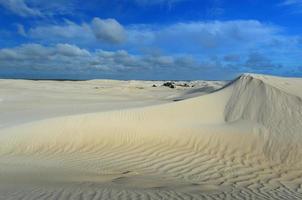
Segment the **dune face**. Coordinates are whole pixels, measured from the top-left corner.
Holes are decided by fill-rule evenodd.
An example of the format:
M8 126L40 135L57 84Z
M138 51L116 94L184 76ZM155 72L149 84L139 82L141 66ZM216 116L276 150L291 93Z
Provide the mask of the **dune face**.
M267 136L264 152L270 159L284 163L301 165L302 151L300 151L302 143L302 95L301 95L302 87L301 83L292 83L291 80L281 79L274 80L274 78L254 75L243 75L234 85L235 89L234 90L225 111L226 118L226 122L231 122L239 120L246 120L255 122L265 127ZM301 88L296 88L300 86Z
M302 167L301 163L302 149L302 100L302 80L249 74L245 74L220 90L206 95L172 103L123 110L80 114L41 120L0 130L0 199L81 199L85 200L96 199L302 199Z

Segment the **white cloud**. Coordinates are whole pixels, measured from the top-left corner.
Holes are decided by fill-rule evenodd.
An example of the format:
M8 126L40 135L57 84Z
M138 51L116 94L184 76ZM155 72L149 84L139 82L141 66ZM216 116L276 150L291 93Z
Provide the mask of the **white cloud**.
M58 44L54 46L49 47L38 44L33 43L31 44L24 44L14 48L6 48L0 49L0 61L8 61L6 62L13 61L11 62L18 61L30 61L35 62L40 60L44 60L47 62L52 59L56 56L69 57L86 57L90 56L90 54L87 50L83 49L80 48L74 45L66 44Z
M211 21L203 22L203 21L173 24L161 26L142 24L129 25L124 27L115 20L105 20L96 18L89 23L83 23L79 24L68 21L61 25L47 25L31 28L26 34L34 41L41 44L59 44L48 47L36 45L23 45L19 47L8 49L2 49L0 55L0 65L15 66L42 66L46 68L50 68L55 66L68 67L76 66L82 69L113 71L149 69L195 69L209 71L229 68L233 70L247 69L256 71L277 69L282 66L293 66L301 53L301 37L284 35L282 28L269 24L262 23L256 20ZM261 55L251 54L251 52L261 52ZM277 63L271 62L278 59L282 61ZM127 51L114 51L119 48ZM97 30L93 27L96 23ZM44 51L41 55L37 54ZM89 51L86 49L94 49ZM135 52L135 54L128 53Z
M94 18L91 23L86 23L78 24L68 21L61 25L49 25L34 27L29 30L29 36L33 39L37 39L46 43L53 42L65 43L65 42L95 47L101 44L118 44L138 50L154 47L161 49L168 52L207 53L214 49L226 49L231 47L233 49L247 49L262 45L267 45L273 42L281 39L280 34L280 28L269 24L265 24L255 20L214 21L204 22L200 21L184 23L177 23L163 26L159 26L143 24L129 25L124 27L120 23L113 19L106 19Z
M10 69L11 68L17 69L21 71L30 71L38 69L42 71L46 70L47 71L54 69L69 70L74 70L109 71L113 72L120 71L133 71L151 69L164 69L168 70L180 68L186 69L190 68L199 67L195 61L191 60L184 56L180 57L165 56L131 55L126 50L111 51L97 50L89 52L88 50L80 48L74 45L66 44L58 44L54 46L43 46L39 44L25 44L14 48L8 48L0 49L0 68Z
M34 16L40 16L42 15L40 11L38 9L34 9L29 7L28 6L25 2L24 0L0 0L0 5L4 7L14 13L18 15L23 17Z
M86 40L90 41L90 40L92 36L92 32L89 24L84 23L82 24L77 24L70 21L66 21L65 24L61 25L50 25L40 26L33 28L32 27L29 31L29 36L36 39L41 39L51 41L62 41L71 40L71 39L76 41L77 40L85 41Z
M56 53L60 55L69 57L84 56L89 56L90 54L87 50L83 49L81 49L78 47L74 45L66 44L57 44L56 47Z
M126 39L126 32L121 24L114 19L106 19L94 18L92 21L92 29L97 39L101 40L102 41L113 43L121 43L125 41Z
M5 62L9 60L9 59L16 60L20 60L20 57L17 52L11 49L1 49L0 52L0 61L4 61Z
M207 58L200 60L196 60L193 56L187 55L141 55L131 54L124 50L111 51L99 50L90 51L71 44L58 44L51 46L45 46L38 44L24 44L13 48L6 48L0 49L0 67L1 73L10 71L14 74L18 72L20 74L31 73L63 74L73 73L79 75L86 73L96 75L112 74L116 77L122 76L131 77L140 74L153 78L162 77L172 77L181 79L200 78L206 76L216 77L222 75L224 76L233 73L239 73L244 71L265 72L268 70L273 73L282 68L283 64L273 62L271 58L261 52L253 52L249 54L241 54L240 59L235 55L227 55L220 57Z
M106 19L94 18L91 23L87 23L77 24L73 22L69 21L65 21L65 23L61 25L49 25L34 27L29 30L29 36L34 39L36 39L54 42L70 42L80 44L85 44L87 45L92 44L96 44L100 43L109 44L118 44L122 43L126 41L126 32L121 24L119 24L116 20L112 19Z

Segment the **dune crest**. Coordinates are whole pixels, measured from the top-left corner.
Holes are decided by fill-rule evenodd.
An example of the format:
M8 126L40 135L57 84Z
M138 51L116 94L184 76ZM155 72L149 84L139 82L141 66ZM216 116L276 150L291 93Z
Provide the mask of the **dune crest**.
M294 94L291 85L286 79L277 79L273 77L249 74L243 74L234 84L234 89L225 110L225 116L226 122L232 122L240 120L246 120L255 122L265 127L267 136L265 138L264 152L270 159L291 164L295 164L300 165L302 154L301 148L302 142L302 102L301 95L297 89ZM281 83L284 87L283 88L279 87ZM294 87L300 87L295 84Z
M53 118L26 124L3 130L0 139L0 175L0 179L13 184L8 189L21 187L23 182L31 178L32 184L36 186L35 191L55 199L71 199L75 191L84 199L220 199L282 199L302 199L302 169L299 164L302 153L301 147L302 113L301 95L298 89L302 84L302 79L281 78L250 74L244 74L224 88L210 94L178 102L140 108ZM54 185L62 185L60 194ZM17 172L21 176L14 176Z

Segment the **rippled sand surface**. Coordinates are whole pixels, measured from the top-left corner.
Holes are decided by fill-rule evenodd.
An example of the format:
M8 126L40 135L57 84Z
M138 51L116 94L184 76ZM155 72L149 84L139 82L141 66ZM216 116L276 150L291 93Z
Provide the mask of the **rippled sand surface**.
M151 88L149 82L135 82L129 83L121 82L111 83L107 88L102 84L104 88L97 93L92 88L90 96L82 97L84 88L99 87L94 83L69 84L74 90L69 89L68 98L64 94L63 83L45 82L38 87L50 87L42 89L31 85L39 92L32 90L22 93L28 100L26 105L24 98L19 101L10 96L15 102L9 101L7 96L0 96L3 122L0 131L0 199L80 199L84 200L111 199L284 199L302 199L302 132L302 79L283 78L250 74L245 74L221 88L222 82L199 82L197 88L180 88L175 90L161 87ZM41 95L46 98L41 90L50 95L53 101L41 101L39 106L29 104L35 100L31 95ZM14 103L16 116L22 116L27 119L9 120L3 116L13 116ZM33 113L27 118L21 111L22 107L25 113ZM18 94L9 89L12 94Z

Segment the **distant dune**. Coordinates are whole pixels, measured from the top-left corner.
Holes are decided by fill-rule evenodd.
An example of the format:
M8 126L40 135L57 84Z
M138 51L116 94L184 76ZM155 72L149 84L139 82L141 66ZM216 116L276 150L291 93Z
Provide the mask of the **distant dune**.
M65 112L57 116L46 117L41 120L33 119L24 124L14 123L0 130L0 199L81 199L85 200L108 199L256 199L302 199L302 79L287 78L250 74L245 74L223 87L197 97L188 96L193 90L170 94L173 98L162 98L168 100L138 107L128 105L119 110L109 109L105 112L91 109L89 114L82 109L69 115ZM173 91L160 89L156 92ZM170 102L179 98L186 100ZM139 99L144 100L143 95Z

